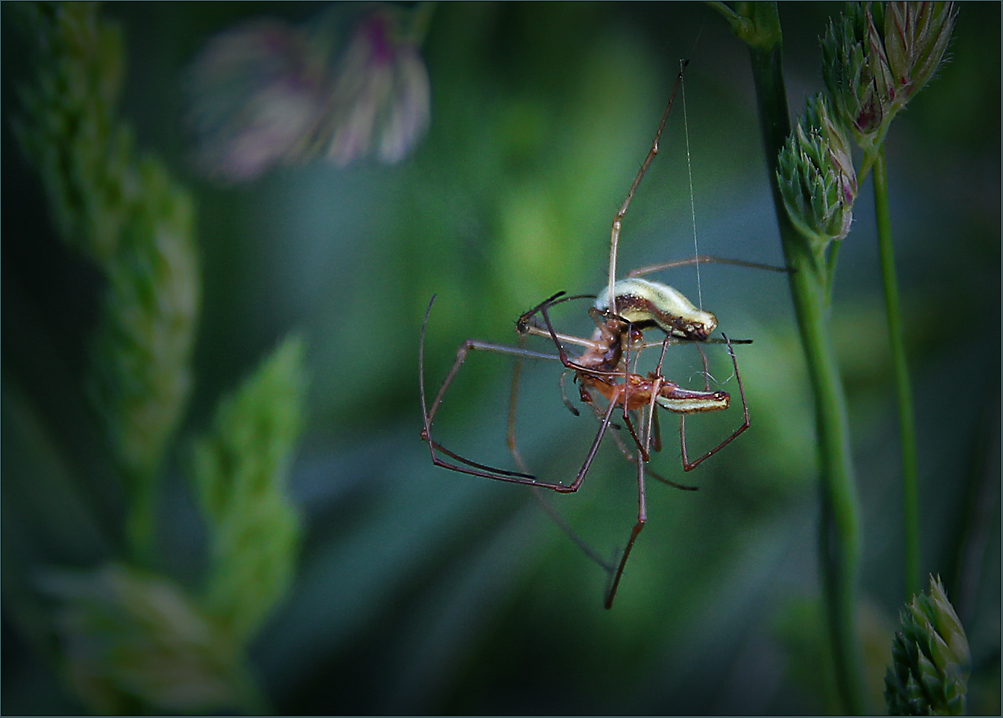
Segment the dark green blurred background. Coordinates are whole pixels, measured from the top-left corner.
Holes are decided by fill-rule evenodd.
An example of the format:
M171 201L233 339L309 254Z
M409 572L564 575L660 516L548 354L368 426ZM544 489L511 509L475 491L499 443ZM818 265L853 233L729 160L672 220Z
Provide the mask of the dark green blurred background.
M649 522L631 558L613 611L601 608L606 576L553 525L525 489L434 468L418 433L417 336L428 298L437 293L426 342L427 382L437 388L464 337L514 343L514 318L555 291L595 292L605 280L610 224L651 141L681 57L691 58L685 90L700 253L782 264L759 135L747 52L710 7L686 4L440 4L423 48L432 86L432 129L417 151L399 166L288 166L248 185L220 188L195 175L183 126L183 71L207 38L235 22L262 14L303 21L323 7L296 3L112 3L104 11L123 22L129 58L122 117L134 124L140 148L157 154L196 196L205 295L195 360L196 388L181 438L204 428L221 393L233 388L287 332L300 329L309 341L309 416L291 482L308 531L294 591L255 643L253 657L262 682L282 713L775 713L831 710L816 555L817 497L811 403L784 276L712 264L701 268L703 302L729 335L756 340L737 352L753 418L750 432L683 478L672 419L663 423L667 447L652 465L670 478L700 485L695 494L649 485ZM920 447L924 572L940 573L968 631L975 662L970 711L999 712L1000 580L1000 5L962 5L948 64L894 123L888 138L891 203ZM17 82L28 76L23 41L6 21L3 36L3 579L41 565L87 566L115 554L90 527L118 524L122 499L100 477L104 464L80 386L102 287L100 275L57 241L42 194L9 131ZM831 321L849 397L863 524L860 621L872 694L877 701L904 586L897 427L868 181L840 256ZM658 156L623 222L621 269L693 255L682 105L676 105ZM478 462L506 464L505 423L512 363L499 355L474 355L436 418L436 438ZM589 416L573 417L562 406L554 365L526 372L519 429L523 454L536 473L567 482L580 465L597 425ZM562 513L604 557L623 547L636 514L635 474L611 444L603 448L580 494L553 499ZM3 713L76 712L80 708L23 638L26 622L46 620L7 590L3 615ZM821 85L817 39L840 4L782 4L788 89L794 114ZM165 571L191 585L203 566L199 523L180 472L181 448L174 452L162 516ZM711 447L741 421L737 410L688 423L695 447ZM682 347L665 370L687 386L699 386L698 355ZM50 491L52 454L95 479ZM568 331L587 332L589 317L571 307L556 316ZM662 276L696 300L693 267ZM730 375L726 354L712 351L712 369L722 381Z

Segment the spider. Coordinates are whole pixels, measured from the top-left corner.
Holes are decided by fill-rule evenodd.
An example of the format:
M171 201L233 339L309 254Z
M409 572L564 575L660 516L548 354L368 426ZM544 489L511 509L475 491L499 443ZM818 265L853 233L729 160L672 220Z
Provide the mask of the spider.
M726 446L750 427L749 412L733 346L750 340L710 339L718 321L712 313L699 309L674 288L642 278L646 274L677 266L714 262L771 269L779 268L739 261L702 256L640 268L616 281L616 261L621 224L636 190L658 150L659 141L687 63L683 61L647 157L638 172L612 226L608 285L597 295L568 296L561 291L523 314L516 323L521 345L515 346L469 339L458 347L456 358L431 405L427 405L424 378L424 336L435 296L430 301L422 323L419 352L419 385L423 416L422 438L428 445L434 465L462 473L532 486L545 509L591 558L612 575L604 604L607 609L612 606L629 554L647 519L645 475L686 491L697 488L673 482L646 468L652 452L662 449L657 408L679 414L683 470L689 471ZM590 407L599 420L599 427L581 468L571 483L544 481L529 472L518 450L515 437L515 414L521 359L559 360L566 369L561 378L561 390L565 405L577 416L578 411L564 393L564 379L569 372L575 376L581 402ZM444 396L472 349L488 351L516 357L509 414L508 446L519 471L497 468L462 457L432 438L431 427ZM571 494L579 489L610 426L621 428L613 422L617 409L634 447L629 448L616 432L612 433L622 454L637 467L638 514L626 546L616 567L602 560L565 524L539 493L542 489ZM686 443L685 415L725 410L730 406L730 395L724 391L710 391L706 357L700 346L709 343L726 343L742 401L743 423L719 444L690 462ZM662 365L668 345L695 342L704 362L705 390L688 390L662 376ZM589 339L556 332L548 311L559 303L583 299L594 300L588 312L597 326ZM656 368L644 375L637 372L638 360L643 349L661 347ZM556 347L557 355L524 348L523 341L529 334L549 338ZM644 331L655 330L663 335L659 341L645 342ZM584 347L581 355L571 358L563 344ZM605 409L596 402L595 394L605 399Z
M556 514L541 497L541 504L584 551L612 575L604 606L611 607L628 557L647 517L645 485L646 472L666 484L685 490L697 490L692 486L678 484L658 475L646 467L652 451L662 449L656 408L660 407L680 415L680 439L684 470L691 470L732 441L749 427L748 408L732 344L750 341L724 339L732 360L743 406L743 423L722 442L693 461L689 461L685 432L685 415L724 410L730 406L730 395L723 391L685 389L661 375L667 345L694 341L666 334L660 342L644 342L643 331L621 316L601 312L594 306L590 311L598 326L589 340L555 332L547 310L559 302L585 297L566 297L558 293L520 317L517 327L522 334L537 334L543 330L532 321L537 314L542 316L547 334L557 347L557 355L471 339L461 344L454 363L430 407L426 405L424 383L424 332L434 299L429 304L423 323L419 356L421 397L425 423L421 437L428 442L433 463L454 471L566 493L576 492L584 480L618 409L636 449L634 454L613 434L621 451L637 468L638 494L638 517L618 565L610 566L593 552ZM575 478L570 484L543 481L526 471L514 438L514 422L518 373L514 377L509 422L509 448L521 472L501 469L468 460L431 438L431 424L446 392L470 352L475 349L491 351L523 358L558 360L576 376L581 401L592 409L600 421L599 429ZM656 368L645 375L630 370L631 352L638 358L642 349L656 345L662 347ZM561 340L585 346L585 351L573 360L568 355ZM604 411L595 401L594 393L607 401ZM565 403L574 414L579 413L565 397ZM700 341L710 343L720 341L706 338Z

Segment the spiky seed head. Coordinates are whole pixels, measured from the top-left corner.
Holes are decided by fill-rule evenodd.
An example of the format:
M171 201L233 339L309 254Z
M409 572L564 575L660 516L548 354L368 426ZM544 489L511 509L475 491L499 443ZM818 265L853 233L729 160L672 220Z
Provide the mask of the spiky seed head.
M954 26L956 11L951 2L893 3L852 3L845 14L830 22L821 44L825 84L839 121L852 131L859 146L868 153L874 153L882 142L892 119L929 80L943 60Z
M778 178L786 209L792 222L809 241L816 256L821 258L830 242L841 240L848 234L852 220L852 208L857 192L857 185L847 138L839 123L834 121L825 101L819 94L809 100L807 113L798 124L779 155Z
M931 576L929 593L915 596L901 613L901 630L894 638L892 652L893 663L885 675L885 695L889 713L895 715L959 715L964 714L968 680L971 670L971 655L966 635L959 619L948 599L939 577Z

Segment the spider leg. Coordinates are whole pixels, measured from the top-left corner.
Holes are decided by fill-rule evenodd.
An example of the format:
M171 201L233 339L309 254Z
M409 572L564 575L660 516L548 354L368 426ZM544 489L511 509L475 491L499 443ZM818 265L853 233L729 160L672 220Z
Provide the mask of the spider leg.
M460 346L453 366L447 375L430 409L427 407L424 377L424 342L427 323L435 296L430 301L424 317L420 336L419 357L419 386L423 417L422 439L428 444L432 460L435 465L462 473L509 482L544 488L566 493L569 489L562 484L539 481L531 474L500 469L469 460L448 449L431 437L431 427L435 413L438 409L448 388L471 350L476 349L488 350L520 357L555 359L554 355L469 339ZM452 459L457 463L447 461L438 455L437 451Z
M565 389L565 380L568 374L568 370L565 370L560 377L559 383L562 401L568 410L575 416L579 416L580 414L579 410L574 406L568 398Z
M652 394L652 403L650 408L649 425L649 440L653 445L653 450L660 453L662 446L659 418L659 416L655 406L654 399L657 392ZM662 368L666 351L670 337L666 335L661 344L661 349L658 361L654 373L660 377L662 374ZM683 487L685 485L680 485L663 478L652 472L651 473L655 478L667 484L679 487ZM684 487L688 489L696 487Z
M517 357L514 365L509 404L509 412L506 439L508 448L521 472L529 476L529 472L518 449L516 437L516 418L519 382L521 373L522 357ZM519 348L524 347L524 334L519 334Z
M569 538L591 559L610 574L614 567L605 561L573 530L544 496L541 487L532 487L534 497L546 513ZM511 454L517 466L524 475L529 476L529 472L518 448L516 434L516 414L518 399L518 392L522 361L522 357L518 357L515 364L509 403L509 412L507 436L507 443ZM561 391L566 405L577 416L579 411L571 405L564 393L564 378L567 372L561 374ZM519 347L523 347L525 334L520 334Z
M638 449L641 461L645 462L649 461L650 456L646 448L639 438L630 419L629 412L630 383L628 378L630 365L630 342L628 341L623 343L623 362L624 366L623 373L623 412L624 424L626 425ZM631 327L628 323L626 331L627 335L630 336Z
M653 428L654 434L652 443L652 447L655 452L660 452L662 448L661 434L660 429L659 416L657 411L653 411Z
M618 242L623 218L636 191L648 168L659 150L659 142L683 76L684 71L689 61L682 63L671 92L670 97L653 140L652 145L634 180L620 209L615 216L612 224L611 233L608 290L611 303L610 310L613 315L617 314L614 286L616 279L616 268L618 248Z
M699 487L691 485L678 483L668 479L646 466L646 475L650 476L660 482L677 489L688 491L698 491ZM656 410L651 418L652 447L653 451L661 451L661 442L659 418L659 414ZM616 432L612 435L620 451L629 462L636 465L640 459L629 451L623 440ZM593 404L593 409L597 412L597 418L601 419L601 415Z
M609 588L604 605L606 609L611 609L628 558L635 542L646 522L647 515L645 485L644 486L645 463L640 461L637 463L638 475L638 515L637 520L631 531L629 539Z
M724 264L785 273L791 273L795 270L790 268L738 260L728 259L704 255L700 255L692 258L648 265L631 270L627 277L637 277L663 270L684 266L712 263Z
M435 440L423 437L432 449L432 458L435 465L459 472L483 477L532 485L544 485L540 482L536 482L533 475L496 468L469 460L448 449ZM447 462L436 455L436 450L462 464L458 465Z
M592 560L596 563L608 573L611 575L615 567L601 558L567 523L545 497L539 487L533 487L533 494L544 510L548 515L569 538Z
M700 343L695 343L696 346L701 358L703 366L703 373L705 380L705 390L710 392L710 377L708 361L707 357Z
M645 525L647 516L645 481L645 461L637 460L638 510L637 520L631 531L630 537L622 555L617 571L611 583L604 605L607 610L611 608L626 564L634 544ZM660 375L655 382L649 407L647 427L644 432L645 438L644 454L649 454L656 397L663 381Z
M610 420L613 412L617 405L615 402L610 402L601 422L599 429L587 456L574 482L569 486L559 489L555 489L559 492L572 492L577 491L589 469L593 461L604 436L610 424Z
M737 359L730 341L724 336L727 347L732 359L743 407L743 423L730 435L715 447L692 462L688 458L685 434L685 415L680 413L680 436L682 451L682 461L684 470L689 471L720 450L749 428L750 424L749 414L746 397L738 368Z
M566 292L562 291L556 293L539 304L523 313L517 320L516 324L517 332L521 334L535 333L540 333L539 328L532 320L536 314L541 313L544 309L552 307L564 302L582 299L595 299L597 295L566 295Z
M627 411L623 413L625 424L634 442L638 449L641 461L646 462L650 460L650 456L642 441L637 434Z
M750 339L732 339L727 342L723 339L713 337L701 340L686 339L674 337L667 337L668 345L682 345L697 344L701 345L716 344L724 344L729 343L733 345L744 344L752 344L754 340ZM664 342L662 340L651 342L644 342L641 348L649 348L659 346Z
M653 478L660 482L677 489L688 491L698 491L699 487L691 485L678 483L668 479L648 467L646 469L646 476ZM638 459L629 451L621 438L616 433L612 434L617 444L620 451L629 462L636 465ZM654 418L654 423L656 428L659 420L657 412Z

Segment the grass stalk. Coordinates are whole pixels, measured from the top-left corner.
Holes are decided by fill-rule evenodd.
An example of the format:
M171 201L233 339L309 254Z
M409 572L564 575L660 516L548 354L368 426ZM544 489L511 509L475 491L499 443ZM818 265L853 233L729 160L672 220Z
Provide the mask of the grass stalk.
M126 541L130 557L137 565L152 567L155 555L157 498L158 481L153 473L147 476L131 481L130 503L126 519Z
M837 689L845 710L856 715L865 711L855 619L857 571L859 553L859 508L853 471L847 406L834 350L829 334L827 320L828 299L826 269L819 265L808 243L791 223L786 212L777 178L778 154L791 130L783 72L779 22L776 18L776 38L769 42L749 43L762 133L776 213L786 264L794 270L789 276L792 297L814 398L821 484L820 555ZM749 8L752 13L777 15L775 3L758 3Z
M900 436L905 520L905 585L908 597L921 592L919 504L917 448L912 395L904 344L899 295L895 268L888 194L887 169L883 143L876 153L872 167L878 240L890 347L896 386Z

